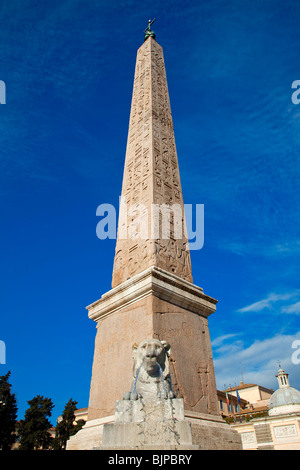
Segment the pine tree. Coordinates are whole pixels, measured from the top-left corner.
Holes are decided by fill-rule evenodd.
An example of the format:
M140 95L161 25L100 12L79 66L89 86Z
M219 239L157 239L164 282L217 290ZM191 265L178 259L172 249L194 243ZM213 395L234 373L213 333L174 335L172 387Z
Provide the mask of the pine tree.
M28 402L29 406L25 413L25 419L20 421L18 432L20 439L20 450L45 450L50 448L52 439L52 438L48 430L53 426L48 419L51 415L52 410L54 406L51 399L38 395Z
M67 403L63 412L61 421L57 423L56 430L56 435L53 441L52 446L54 450L65 450L67 441L69 437L75 434L80 430L85 423L85 420L79 420L75 424L75 413L77 402L70 399Z
M15 396L11 391L11 384L9 384L8 380L10 376L10 371L5 375L0 377L0 450L10 450L12 446L15 442L17 437L15 432L16 428L17 412L17 404Z

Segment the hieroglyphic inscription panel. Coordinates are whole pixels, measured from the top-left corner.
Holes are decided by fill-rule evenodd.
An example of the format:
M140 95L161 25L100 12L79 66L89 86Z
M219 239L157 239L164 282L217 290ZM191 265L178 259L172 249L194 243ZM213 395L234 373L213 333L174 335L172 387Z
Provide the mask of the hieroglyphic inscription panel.
M126 204L120 212L123 229L127 223L127 237L124 230L120 236L120 219L113 273L112 287L117 285L153 264L192 282L190 255L188 248L188 241L184 232L184 211L180 179L164 61L162 49L153 38L148 38L138 51L137 55L124 171L122 193L122 197ZM162 220L155 218L153 206L164 204L181 208L180 221L177 210L176 216L170 210L170 234L166 239L160 229L153 235L153 228L154 220ZM179 225L182 235L178 239Z

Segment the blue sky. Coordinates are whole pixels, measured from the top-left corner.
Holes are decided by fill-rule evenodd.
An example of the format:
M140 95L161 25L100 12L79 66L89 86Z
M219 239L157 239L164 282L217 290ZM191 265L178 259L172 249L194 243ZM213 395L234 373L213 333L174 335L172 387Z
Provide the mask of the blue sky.
M0 77L6 84L6 105L0 105L1 314L0 339L6 344L6 364L0 364L0 376L10 370L13 389L17 396L20 419L24 414L28 401L38 394L50 397L54 401L53 422L62 413L65 403L72 397L84 408L88 403L96 324L88 319L85 307L110 289L115 242L96 238L96 208L103 203L117 204L121 188L136 52L143 40L143 32L149 18L158 18L153 27L164 52L184 198L185 203L205 204L205 239L203 249L191 253L194 282L219 301L216 312L209 319L218 389L240 382L242 369L244 381L276 388L277 359L290 374L290 384L300 390L300 364L292 363L293 343L300 335L299 236L300 220L299 197L300 106L292 103L292 81L300 79L299 60L300 35L299 24L300 5L292 1L261 0L151 1L55 1L12 0L1 4L0 15L2 39Z

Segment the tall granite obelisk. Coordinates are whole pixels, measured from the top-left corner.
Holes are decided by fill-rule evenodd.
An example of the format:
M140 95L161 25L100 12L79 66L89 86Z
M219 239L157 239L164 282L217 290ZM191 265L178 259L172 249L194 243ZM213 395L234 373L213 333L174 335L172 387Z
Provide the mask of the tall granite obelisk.
M184 208L172 119L164 60L162 48L151 35L138 50L136 64L131 109L122 191L122 200L128 205L123 208L131 208L133 222L136 215L141 219L136 236L143 235L143 228L149 234L141 239L135 238L134 223L130 227L130 213L126 218L121 206L119 225L119 233L116 245L116 252L113 272L112 287L116 286L151 266L156 266L193 283L190 256L187 240L184 231ZM170 238L161 239L163 227L158 225L160 221L155 218L154 210L156 205L164 205L177 208L177 212L170 214ZM179 238L174 236L179 228ZM155 235L155 222L158 230ZM135 206L137 214L134 213Z
M132 376L132 346L148 338L164 340L171 344L170 370L174 393L184 399L184 407L187 414L196 421L200 417L209 416L210 422L219 422L215 378L207 316L215 311L217 301L204 293L203 289L193 284L190 255L185 228L184 207L163 53L162 47L157 43L149 25L143 43L137 53L123 181L120 213L112 280L112 289L95 302L88 306L89 317L97 323L97 327L88 412L88 425L84 431L93 433L92 428L113 419L115 404L130 387ZM177 212L170 212L170 234L164 237L161 213L153 215L153 208L177 207Z

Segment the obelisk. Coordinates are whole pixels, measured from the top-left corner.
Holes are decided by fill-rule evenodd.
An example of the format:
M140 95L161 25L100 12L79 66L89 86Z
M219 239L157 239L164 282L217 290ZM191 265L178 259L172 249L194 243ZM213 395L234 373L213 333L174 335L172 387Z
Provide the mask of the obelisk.
M131 351L133 344L148 338L156 338L167 341L172 345L171 364L171 373L174 390L178 397L183 397L186 410L214 415L218 414L215 378L207 317L215 311L216 300L204 294L203 289L193 284L190 255L185 229L184 208L163 52L149 26L143 43L137 53L123 181L121 205L112 280L112 289L88 307L89 317L97 322L97 328L88 415L89 420L114 414L115 403L129 387L132 373ZM153 209L167 206L179 209L180 219L171 211L169 237L163 238L161 227L156 231L161 215L153 223ZM134 229L135 207L139 213L139 226ZM142 224L149 229L145 237L141 237ZM182 234L180 238L176 237L176 227Z
M156 266L191 282L193 281L188 243L184 229L184 208L172 119L164 60L162 48L155 40L151 34L137 52L137 56L125 163L122 192L122 200L127 204L122 207L130 213L125 218L121 208L118 235L113 273L112 288L151 266ZM170 238L161 238L163 228L158 219L154 221L155 209L163 208L163 205L176 208L177 212L170 212ZM134 222L135 216L141 219L136 235L143 235L142 231L145 227L149 237L135 238L134 225L130 226L130 214ZM176 227L183 234L175 239ZM158 232L155 237L155 227Z
M192 435L192 446L202 449L242 449L240 435L228 426L218 414L216 386L207 316L215 311L217 300L203 293L203 289L193 284L188 238L185 229L185 215L163 53L161 46L157 43L149 21L145 34L145 40L137 53L127 146L126 152L116 248L112 280L112 289L95 302L88 306L89 317L97 323L97 327L87 421L83 428L68 440L67 450L102 449L103 426L115 423L115 405L130 388L132 377L132 347L144 340L153 338L169 343L171 347L169 366L173 390L178 398L184 398L184 416L190 423ZM166 213L170 227L164 227Z

